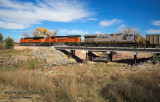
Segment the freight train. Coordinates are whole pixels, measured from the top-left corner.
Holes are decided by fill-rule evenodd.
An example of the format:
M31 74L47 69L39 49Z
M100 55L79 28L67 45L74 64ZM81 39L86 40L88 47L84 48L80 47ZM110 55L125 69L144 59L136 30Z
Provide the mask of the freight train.
M118 47L125 46L136 46L134 47L142 46L146 46L146 44L150 46L151 45L155 47L160 45L160 34L158 35L153 36L151 35L146 35L146 39L140 35L138 34L124 34L121 33L117 34L92 34L84 35L84 41L81 41L81 35L77 35L59 36L41 37L31 37L21 38L20 41L20 45L27 46L31 45L38 46L44 46L48 45L51 46L58 45L81 46L120 46Z

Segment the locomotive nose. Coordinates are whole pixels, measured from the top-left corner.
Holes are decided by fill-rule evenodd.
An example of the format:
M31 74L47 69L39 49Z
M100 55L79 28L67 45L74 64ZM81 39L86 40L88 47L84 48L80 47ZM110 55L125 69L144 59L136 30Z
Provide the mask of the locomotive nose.
M134 38L135 42L139 42L139 36L134 36Z

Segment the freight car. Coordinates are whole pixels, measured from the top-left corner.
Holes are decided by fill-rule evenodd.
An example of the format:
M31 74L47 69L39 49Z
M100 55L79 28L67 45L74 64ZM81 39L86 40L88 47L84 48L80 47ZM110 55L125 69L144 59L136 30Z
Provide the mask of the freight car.
M81 43L81 35L71 35L67 36L57 36L45 37L47 38L43 37L31 37L21 38L20 41L20 45L25 46L41 46L45 45L43 46L48 45L65 45L63 44L68 45L77 45Z
M153 35L146 35L146 42L148 48L150 46L155 47L160 47L160 34L153 34L155 35L151 34Z
M94 34L84 35L85 41L84 39L84 44L88 46L139 46L145 44L145 39L138 34L123 34L119 33L121 34Z

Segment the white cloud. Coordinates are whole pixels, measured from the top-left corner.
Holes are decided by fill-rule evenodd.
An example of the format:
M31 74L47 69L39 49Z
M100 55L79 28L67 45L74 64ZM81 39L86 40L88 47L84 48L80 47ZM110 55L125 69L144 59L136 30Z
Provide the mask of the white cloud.
M77 20L84 18L90 17L93 13L87 10L85 6L87 5L83 2L82 2L75 0L44 0L42 1L38 0L34 3L30 2L14 1L10 0L0 0L0 14L1 24L6 24L0 26L1 28L12 29L22 29L30 27L33 24L38 24L42 22L42 21L61 22L69 22ZM15 25L17 26L14 26Z
M71 34L88 34L88 32L87 31L77 30L76 29L72 30L65 29L61 29L60 32L60 33Z
M123 24L119 26L119 30L125 28L126 26L127 25Z
M97 21L97 18L87 18L87 20Z
M25 25L13 23L5 22L0 21L0 28L11 29L18 29L16 28L22 29L28 27L27 24L25 27Z
M160 29L149 29L149 30L145 32L150 33L156 34L160 33Z
M111 26L115 24L122 23L124 21L122 20L117 19L113 19L111 20L104 20L100 21L99 25L100 23L100 26L106 27L104 26Z
M156 26L160 26L160 20L156 20L158 21L152 21L152 24Z
M95 34L104 34L100 31L96 31Z

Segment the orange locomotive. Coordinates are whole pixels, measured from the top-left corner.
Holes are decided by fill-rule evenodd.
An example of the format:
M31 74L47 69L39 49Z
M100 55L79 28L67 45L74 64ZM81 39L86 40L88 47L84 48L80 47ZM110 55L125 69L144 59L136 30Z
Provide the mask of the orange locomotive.
M61 44L70 45L77 45L81 43L81 35L69 35L67 36L57 36L45 37L47 38L43 37L31 37L21 38L20 41L20 45L25 46L32 46L30 45L35 46L52 45L63 45Z
M29 45L27 46L32 45L42 45L44 43L45 39L44 37L28 37L24 38L21 38L20 41L20 45L24 46L22 45Z

